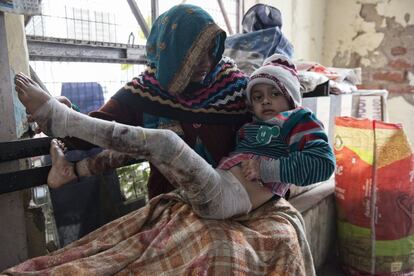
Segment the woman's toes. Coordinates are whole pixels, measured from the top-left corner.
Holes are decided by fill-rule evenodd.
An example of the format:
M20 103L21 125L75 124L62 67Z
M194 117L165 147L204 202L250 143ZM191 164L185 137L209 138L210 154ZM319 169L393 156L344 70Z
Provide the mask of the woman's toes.
M59 141L55 139L51 140L50 153L52 160L52 167L49 173L47 181L50 188L57 188L67 183L77 179L77 177L74 171L74 165L65 159L64 153L60 147Z

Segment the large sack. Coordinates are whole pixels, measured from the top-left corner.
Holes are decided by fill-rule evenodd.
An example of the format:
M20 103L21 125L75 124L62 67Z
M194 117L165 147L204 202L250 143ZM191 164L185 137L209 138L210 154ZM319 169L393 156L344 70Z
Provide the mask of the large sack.
M413 222L414 212L414 161L413 152L401 125L384 123L379 121L346 117L338 117L335 122L336 130L334 147L337 161L336 182L336 188L335 192L338 216L338 235L340 259L346 271L353 275L373 274L378 275L405 275L414 273L414 226Z

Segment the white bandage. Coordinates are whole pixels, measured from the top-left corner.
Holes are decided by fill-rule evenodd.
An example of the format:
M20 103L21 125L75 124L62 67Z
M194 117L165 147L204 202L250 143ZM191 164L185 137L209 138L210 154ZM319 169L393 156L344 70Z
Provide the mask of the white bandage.
M133 153L142 151L142 147L145 143L142 133L142 128L128 126L121 124L93 118L75 111L60 103L56 99L52 98L40 107L38 111L33 114L35 120L47 128L46 130L57 137L62 137L71 136L76 137L107 149L114 149L120 152Z
M211 219L227 219L235 216L249 213L252 207L249 196L245 188L233 174L229 171L217 169L216 182L218 185L213 188L216 190L215 196L210 198L209 201L202 204L196 202L192 202L192 198L188 198L192 205L195 212L201 217ZM204 189L208 189L208 187L204 187Z
M248 213L252 207L248 194L242 184L228 171L216 170L187 145L180 137L170 130L147 129L139 127L135 127L93 118L74 111L52 98L40 108L34 115L34 119L46 127L54 135L58 137L72 136L85 140L101 147L118 151L139 158L145 158L158 168L170 181L176 183L185 190L188 199L196 213L205 218L218 219L225 219L237 215Z

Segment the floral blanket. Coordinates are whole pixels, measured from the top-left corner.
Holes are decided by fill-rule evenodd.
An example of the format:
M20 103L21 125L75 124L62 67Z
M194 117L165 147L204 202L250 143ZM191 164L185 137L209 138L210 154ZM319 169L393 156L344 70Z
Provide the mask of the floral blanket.
M75 242L49 255L33 258L0 273L7 275L172 275L238 275L242 274L257 275L314 275L315 273L309 248L304 235L303 222L300 213L285 200L271 201L250 213L230 220L209 220L199 218L177 192L154 197L146 206L109 223Z

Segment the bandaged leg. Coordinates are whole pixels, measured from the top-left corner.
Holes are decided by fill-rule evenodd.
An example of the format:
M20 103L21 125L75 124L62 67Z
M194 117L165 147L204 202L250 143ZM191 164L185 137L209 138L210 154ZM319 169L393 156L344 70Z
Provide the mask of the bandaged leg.
M188 196L189 201L192 202L193 210L201 217L212 219L224 219L232 217L236 215L247 214L252 209L252 205L250 201L249 196L246 190L236 177L235 178L231 172L219 169L215 170L216 174L212 177L217 177L217 181L219 184L216 189L220 191L216 194L215 198L210 201L203 203L197 201L197 197L191 198L189 193ZM204 192L201 189L200 192Z
M169 179L176 185L182 188L196 213L203 217L222 219L249 212L251 208L249 197L245 189L229 172L217 171L194 151L177 135L169 130L148 129L124 125L118 123L105 121L93 118L74 111L61 104L52 98L40 108L34 115L35 120L45 125L52 134L59 137L72 136L88 141L102 147L125 153L134 157L147 159L154 165Z
M78 175L80 177L95 175L103 173L108 171L114 169L124 166L131 162L134 158L128 154L127 154L112 150L103 150L103 151L91 157L88 157L77 162L75 164Z
M74 163L69 162L65 157L62 146L64 144L53 138L51 142L50 153L52 161L52 166L48 174L47 183L50 188L57 188L62 186L75 180L79 180L81 178L100 174L124 166L134 160L130 155L112 150L105 150L91 157L86 158Z

